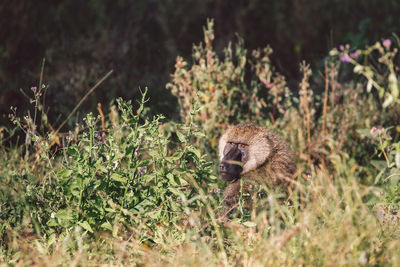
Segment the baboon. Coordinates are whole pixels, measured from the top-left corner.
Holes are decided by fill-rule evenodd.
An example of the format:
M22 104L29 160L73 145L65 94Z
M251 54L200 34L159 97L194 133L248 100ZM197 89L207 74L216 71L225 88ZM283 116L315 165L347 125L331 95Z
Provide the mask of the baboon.
M265 185L288 187L296 171L296 167L290 151L286 143L279 138L275 133L263 127L251 124L241 124L243 125L230 126L220 138L218 148L220 160L219 171L219 175L221 179L230 183L225 190L223 195L225 208L224 215L226 216L235 205L240 189L240 180L244 179L245 184L244 191L249 186L248 183L250 181L256 184L267 184Z

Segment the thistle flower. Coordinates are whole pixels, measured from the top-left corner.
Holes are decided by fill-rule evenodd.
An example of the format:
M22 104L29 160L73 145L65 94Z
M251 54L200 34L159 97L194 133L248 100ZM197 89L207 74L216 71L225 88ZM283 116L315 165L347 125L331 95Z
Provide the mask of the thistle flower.
M389 49L391 45L391 40L390 39L386 39L382 41L383 46L387 49Z
M31 87L31 90L35 93L37 91L37 87L36 86L32 86L34 87Z
M350 57L346 55L347 56L342 56L340 59L341 62L350 62L351 61Z
M341 51L345 50L343 49L345 48L343 44L339 45L339 50Z
M356 51L352 53L351 52L350 57L355 59L358 58L359 55L357 51Z

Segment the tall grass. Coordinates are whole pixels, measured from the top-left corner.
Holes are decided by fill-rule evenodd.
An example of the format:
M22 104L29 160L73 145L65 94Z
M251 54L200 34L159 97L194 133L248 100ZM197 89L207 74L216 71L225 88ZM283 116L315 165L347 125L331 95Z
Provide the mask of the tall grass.
M120 99L107 112L99 106L97 116L91 113L67 133L61 133L47 122L41 92L46 88L45 81L30 91L35 113L21 116L14 108L10 116L16 128L2 130L0 186L0 263L7 265L185 265L189 266L352 265L400 265L400 235L398 210L400 169L399 120L397 45L387 40L364 50L343 46L331 51L321 72L313 70L304 62L300 67L303 77L294 93L290 91L283 75L276 73L269 57L273 51L270 47L249 52L245 48L242 40L226 48L222 58L213 48L213 24L210 20L205 30L204 43L194 46L192 63L178 57L175 71L167 88L178 98L182 122L166 121L162 115L150 117L146 105L146 90L136 105ZM221 195L224 185L217 177L216 147L219 135L227 124L250 121L272 128L286 139L294 151L298 168L294 182L295 188L287 200L276 188L259 187L264 194L249 196L243 191L237 213L227 222L221 223L216 216L221 208ZM25 140L10 144L5 138L17 132Z

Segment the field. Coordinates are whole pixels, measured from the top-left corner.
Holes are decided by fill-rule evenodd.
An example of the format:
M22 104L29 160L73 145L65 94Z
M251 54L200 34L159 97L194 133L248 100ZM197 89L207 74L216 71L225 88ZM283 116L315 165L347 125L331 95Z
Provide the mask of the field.
M154 115L146 105L148 89L142 89L142 98L131 102L119 98L109 107L99 106L71 128L65 130L68 121L74 118L79 107L110 74L100 77L98 84L91 87L63 123L52 125L47 118L44 99L48 86L41 75L39 84L33 85L27 94L33 109L23 111L11 109L9 117L13 127L0 127L0 264L15 266L88 266L98 265L129 266L332 266L342 265L400 266L400 221L399 210L400 188L400 163L399 38L395 36L378 41L363 49L342 45L326 54L321 68L313 70L304 61L299 68L303 79L291 91L284 75L276 72L270 59L271 47L248 52L240 38L225 48L222 54L215 53L213 23L209 21L204 30L204 42L194 46L192 61L177 57L174 74L166 86L179 102L180 121L168 120L162 115ZM221 222L217 215L222 208L222 193L226 184L217 177L218 158L216 150L219 136L229 124L251 122L271 128L289 143L296 161L297 171L293 181L294 189L287 198L276 188L259 187L261 197L250 197L242 191L236 211L228 222Z

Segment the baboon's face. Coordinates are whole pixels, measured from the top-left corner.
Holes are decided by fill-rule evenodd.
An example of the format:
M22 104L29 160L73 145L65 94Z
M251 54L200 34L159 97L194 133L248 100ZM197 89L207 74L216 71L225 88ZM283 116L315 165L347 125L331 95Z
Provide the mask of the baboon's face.
M225 181L234 181L238 179L240 175L243 170L243 166L248 159L248 145L246 144L236 143L232 142L228 142L225 146L223 153L224 156L219 166L219 174L221 179Z

